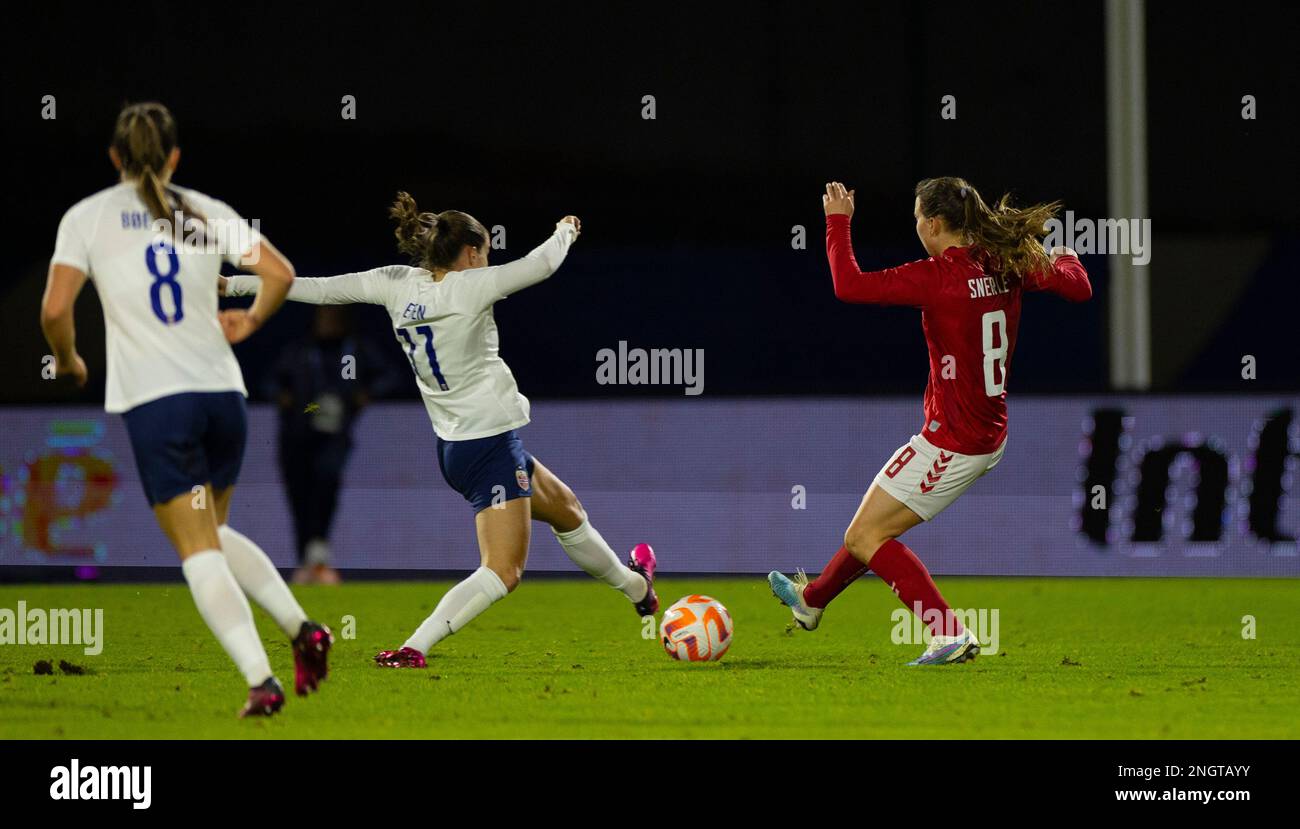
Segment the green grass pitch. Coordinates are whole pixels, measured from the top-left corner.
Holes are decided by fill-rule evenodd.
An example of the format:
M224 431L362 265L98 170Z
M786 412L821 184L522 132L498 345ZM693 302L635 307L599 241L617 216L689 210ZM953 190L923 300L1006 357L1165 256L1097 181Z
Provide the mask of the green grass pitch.
M294 588L309 613L334 627L337 637L331 676L317 696L290 701L275 719L239 721L234 715L246 694L242 680L200 620L184 585L0 585L0 608L104 608L104 653L86 657L78 646L0 645L0 738L1049 738L1300 738L1300 645L1293 636L1300 621L1300 591L1294 581L947 578L938 581L955 607L998 608L1000 652L957 667L908 667L921 648L891 642L896 598L872 577L854 584L829 610L818 632L786 631L788 614L757 578L661 578L663 605L692 592L709 593L726 603L737 624L734 646L720 663L686 664L670 660L654 637L647 641L626 599L591 580L532 580L433 651L428 670L379 670L370 660L376 650L398 646L448 587L448 583L352 583L337 587ZM256 615L274 668L287 687L293 678L289 645L260 609ZM33 664L64 659L89 668L85 675L35 675ZM1242 638L1243 616L1255 617L1256 639ZM355 618L355 639L341 637L344 616Z

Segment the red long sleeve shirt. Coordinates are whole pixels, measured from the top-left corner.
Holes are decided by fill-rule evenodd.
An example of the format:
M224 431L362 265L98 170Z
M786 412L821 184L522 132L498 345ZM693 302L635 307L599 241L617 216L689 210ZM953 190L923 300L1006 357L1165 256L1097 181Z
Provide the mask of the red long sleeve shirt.
M925 421L920 433L937 447L971 456L995 452L1005 439L1007 430L1006 384L1017 335L1023 291L1050 291L1076 303L1089 299L1092 291L1086 270L1075 256L1059 256L1050 270L1031 275L1021 283L1004 280L1001 274L987 272L970 247L949 247L941 255L874 272L860 271L852 249L849 217L840 213L827 216L827 251L836 297L845 302L919 307L931 364L924 402Z

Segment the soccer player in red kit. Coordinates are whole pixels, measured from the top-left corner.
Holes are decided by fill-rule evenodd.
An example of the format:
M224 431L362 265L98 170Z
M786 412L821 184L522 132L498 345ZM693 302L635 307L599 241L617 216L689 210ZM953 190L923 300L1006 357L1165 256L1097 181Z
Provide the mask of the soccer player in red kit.
M979 654L979 641L953 614L922 563L898 538L917 524L933 518L1001 460L1007 435L1006 385L1017 334L1023 291L1050 291L1076 303L1092 296L1088 275L1072 249L1044 250L1045 224L1060 210L1059 202L1018 209L1010 206L1008 195L990 207L963 178L945 177L920 181L915 190L914 212L917 234L929 258L874 272L861 272L853 256L850 229L855 193L837 182L827 183L823 201L827 225L827 253L836 296L844 302L919 307L931 362L921 431L892 455L871 484L845 534L844 543L815 581L769 573L771 588L805 630L815 630L828 603L868 569L873 570L930 629L931 640L923 655L909 664L939 664L968 661Z

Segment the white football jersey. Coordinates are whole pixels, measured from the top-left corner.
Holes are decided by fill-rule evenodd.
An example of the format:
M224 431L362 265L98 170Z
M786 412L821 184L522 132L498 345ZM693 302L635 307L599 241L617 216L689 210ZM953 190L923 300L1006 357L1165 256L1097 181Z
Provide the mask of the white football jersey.
M153 229L153 219L133 184L122 183L86 198L69 209L60 223L52 263L72 266L87 274L94 283L103 308L106 336L107 366L105 410L119 413L162 397L183 392L236 391L246 394L241 371L218 321L217 280L223 258L235 265L260 238L256 231L226 204L192 190L175 187L192 209L211 222L210 245L187 245Z
M493 303L523 288L546 279L560 266L576 233L574 225L560 221L551 237L524 257L504 265L448 273L436 283L430 270L399 265L323 278L295 278L288 299L315 304L371 303L386 306L397 341L408 356L436 435L447 441L461 441L493 436L529 423L529 401L519 392L513 374L498 353L498 332L492 311ZM233 296L255 294L261 279L251 276L231 277L226 294Z

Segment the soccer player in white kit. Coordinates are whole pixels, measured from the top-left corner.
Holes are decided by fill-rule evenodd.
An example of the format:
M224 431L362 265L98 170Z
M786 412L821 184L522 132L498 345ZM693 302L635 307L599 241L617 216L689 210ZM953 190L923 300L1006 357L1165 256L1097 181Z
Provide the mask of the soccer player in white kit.
M399 649L378 654L375 662L386 667L425 667L428 650L514 590L522 577L529 544L531 518L548 523L565 552L585 572L624 593L641 617L654 615L659 605L653 586L656 559L649 544L636 544L625 565L591 524L571 489L525 450L515 430L529 423L529 401L519 392L513 375L498 353L498 334L492 311L495 302L551 276L580 232L579 219L568 215L558 222L550 238L521 259L499 266L488 266L489 236L482 223L462 211L420 212L411 196L401 192L389 213L397 220L398 248L411 257L414 266L390 266L325 278L297 278L287 298L315 304L373 303L386 307L398 342L408 356L435 432L440 467L446 481L474 507L481 566L444 595L432 613ZM241 276L223 281L228 296L257 293L258 278Z
M76 349L72 307L88 278L94 281L103 308L107 348L106 411L123 415L147 498L162 529L176 549L199 613L244 676L251 690L240 716L270 716L284 704L284 693L270 666L245 595L264 607L294 644L296 691L305 696L327 675L328 629L309 620L263 550L227 524L231 497L242 459L246 434L245 386L230 345L249 337L282 303L294 276L290 263L227 204L169 182L179 160L175 119L161 103L143 103L126 106L119 114L109 152L121 182L73 205L60 222L41 310L41 325L55 358L56 374L85 385L88 370ZM223 259L260 275L266 288L250 309L218 312L218 276Z

